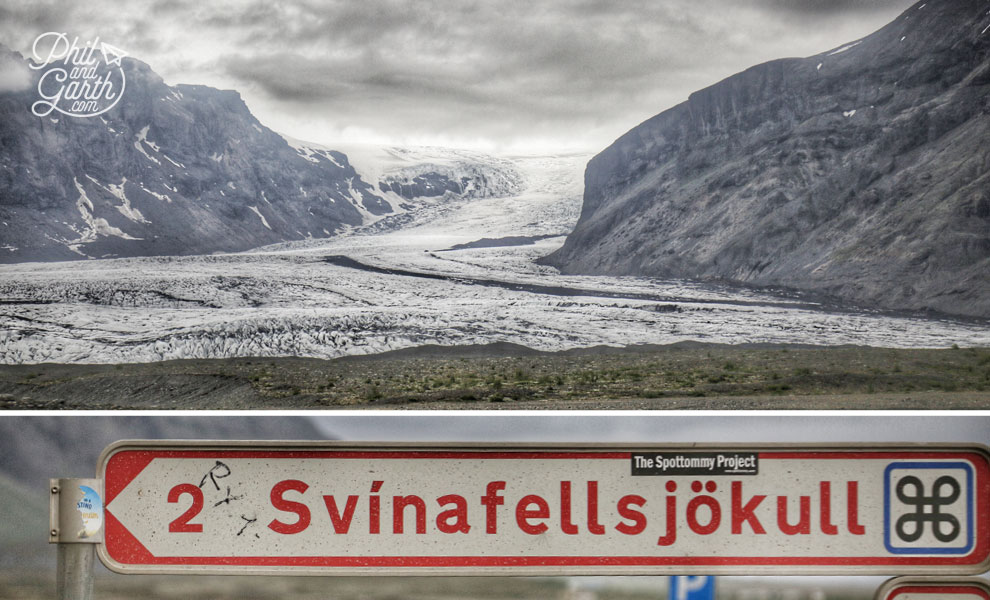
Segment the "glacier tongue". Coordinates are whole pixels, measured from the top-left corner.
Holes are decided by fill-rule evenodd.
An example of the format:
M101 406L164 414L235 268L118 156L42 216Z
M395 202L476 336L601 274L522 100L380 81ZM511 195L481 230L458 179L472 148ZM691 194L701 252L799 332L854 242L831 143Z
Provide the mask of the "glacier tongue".
M426 344L477 344L511 342L547 351L598 345L659 344L691 339L727 343L760 342L867 345L897 347L987 346L990 332L985 323L937 320L824 309L806 300L743 289L718 288L685 282L609 276L565 276L532 261L558 247L579 217L585 155L502 158L520 180L516 191L471 198L442 196L410 205L405 213L327 240L304 240L239 254L94 260L85 262L0 265L0 363L78 362L111 363L245 356L307 356L328 358L385 351ZM85 192L80 190L80 210L86 209ZM381 164L382 175L393 167Z

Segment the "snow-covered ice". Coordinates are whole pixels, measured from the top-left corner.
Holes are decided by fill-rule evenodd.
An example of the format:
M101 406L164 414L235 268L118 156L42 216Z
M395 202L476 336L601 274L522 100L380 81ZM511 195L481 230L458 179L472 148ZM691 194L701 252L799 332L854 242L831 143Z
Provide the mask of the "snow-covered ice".
M143 186L143 183L140 188L147 193L160 200L170 203L172 202L171 198L168 195L155 192Z
M248 206L248 208L254 212L260 219L263 225L270 230L272 230L266 218L262 215L257 206Z
M138 240L118 228L113 226L105 219L93 216L94 206L81 183L74 177L74 184L80 195L76 203L77 209L87 227L83 232L77 231L80 237L75 240L70 240L65 243L69 248L78 253L83 254L79 249L80 245L95 240L98 236L117 237L128 240Z
M558 247L580 214L585 155L503 157L520 175L519 190L479 197L447 197L417 204L408 211L328 239L300 241L237 254L181 257L164 257L0 265L0 363L81 362L105 363L244 356L309 356L326 358L378 352L426 344L475 344L511 342L547 351L598 345L663 344L686 340L729 343L857 344L890 347L990 346L990 327L984 322L914 318L877 313L827 309L799 298L751 290L634 277L564 276L533 261ZM366 181L377 182L367 171L376 168L383 176L395 167L348 158Z
M144 148L144 144L146 144L158 153L158 146L146 139L150 128L150 125L143 127L138 134L134 143L134 147L143 155L150 160L157 164L161 164L157 159L147 153Z
M836 55L847 51L857 46L862 43L862 40L858 40L860 41L853 42L843 46L833 51L828 53L828 56Z

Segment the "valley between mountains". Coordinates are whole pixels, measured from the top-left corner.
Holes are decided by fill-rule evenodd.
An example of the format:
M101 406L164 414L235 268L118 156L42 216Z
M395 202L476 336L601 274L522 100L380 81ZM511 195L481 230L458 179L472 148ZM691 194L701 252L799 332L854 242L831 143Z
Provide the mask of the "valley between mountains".
M918 3L877 33L812 57L772 61L727 78L635 127L599 154L508 155L444 148L317 144L281 135L258 122L236 91L166 83L143 62L124 58L129 92L105 118L34 117L29 111L32 89L0 94L0 408L264 408L390 405L472 406L531 402L590 407L741 407L716 398L751 398L757 407L978 408L990 404L988 147L990 48L985 3L966 0ZM0 60L23 69L24 57L0 48Z
M330 359L350 355L367 355L427 345L460 346L511 343L543 352L604 345L627 346L681 342L846 345L900 348L990 345L990 332L982 321L895 314L853 308L797 294L639 277L567 276L534 262L558 246L577 218L581 200L580 174L587 156L516 157L507 162L522 183L520 192L485 198L450 197L329 239L301 241L234 254L129 258L0 266L4 327L0 355L4 363L123 363L240 357L301 356Z
M868 310L786 290L761 290L655 278L563 275L534 261L559 246L578 215L581 203L580 175L586 155L499 159L520 183L519 192L484 198L445 197L330 239L291 242L240 253L178 257L143 257L1 266L5 328L0 376L0 407L10 409L95 408L465 408L550 409L721 408L973 408L986 404L990 378L990 332L980 320ZM387 172L391 151L364 148L368 177Z

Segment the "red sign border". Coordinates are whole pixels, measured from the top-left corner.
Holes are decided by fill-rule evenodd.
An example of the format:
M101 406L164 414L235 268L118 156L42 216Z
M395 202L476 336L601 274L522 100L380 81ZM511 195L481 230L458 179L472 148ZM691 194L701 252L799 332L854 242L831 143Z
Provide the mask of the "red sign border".
M336 556L288 557L155 557L106 509L104 543L98 548L101 561L111 570L124 573L231 573L339 575L419 575L666 574L675 566L679 573L736 574L867 574L890 573L893 566L900 572L978 574L990 569L990 535L985 533L966 556L804 557L734 557L444 556L384 556L362 557ZM431 459L476 458L550 459L599 458L626 460L636 451L757 451L763 459L808 458L821 460L895 458L969 460L974 466L978 504L976 531L990 532L990 455L986 447L977 444L947 445L938 444L872 445L835 444L653 445L481 444L418 444L331 442L180 442L138 441L120 442L105 449L98 469L105 482L104 504L105 508L154 458L350 458Z
M985 588L973 585L965 584L961 585L905 585L893 590L886 598L892 600L899 595L909 593L935 593L943 595L947 595L969 593L974 593L980 595L985 600L990 600L990 594Z
M889 580L883 584L875 596L875 600L894 600L900 595L910 593L930 593L944 595L977 594L984 600L990 600L990 583L983 579L977 578L915 577L903 577Z

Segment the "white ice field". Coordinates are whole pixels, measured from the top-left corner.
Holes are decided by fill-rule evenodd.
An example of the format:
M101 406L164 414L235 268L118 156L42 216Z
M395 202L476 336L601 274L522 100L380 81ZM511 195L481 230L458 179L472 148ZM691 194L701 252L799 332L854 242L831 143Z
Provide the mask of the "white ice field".
M687 340L726 343L786 343L896 347L990 346L990 327L984 322L924 319L822 307L801 298L682 282L607 276L564 276L532 262L560 245L580 213L583 171L589 155L497 158L502 169L508 160L522 184L495 196L413 203L403 214L334 238L294 243L238 254L0 265L0 363L54 362L111 363L248 356L301 356L329 358L432 344L455 345L509 342L547 351L599 345L665 344ZM344 150L367 181L375 181L395 166L375 159L375 153ZM466 249L449 248L487 239Z

